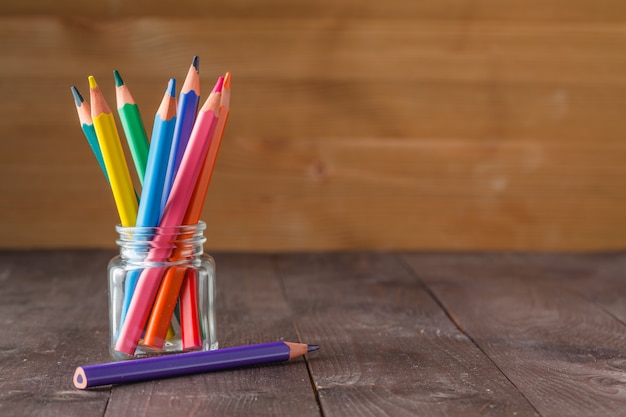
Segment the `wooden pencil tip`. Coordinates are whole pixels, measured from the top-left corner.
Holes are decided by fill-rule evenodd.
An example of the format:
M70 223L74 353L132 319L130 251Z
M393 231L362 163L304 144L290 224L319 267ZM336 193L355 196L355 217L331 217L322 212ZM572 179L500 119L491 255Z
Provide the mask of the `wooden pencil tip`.
M226 89L230 89L231 79L231 73L227 71L224 77L223 88Z
M199 71L199 58L198 56L194 56L192 61L192 65L195 69L198 73Z
M176 96L176 82L174 78L170 78L167 89L166 93L172 97L175 98Z
M310 352L315 351L319 349L319 345L308 345L307 350L307 352Z
M98 86L96 81L94 77L93 76L89 76L88 79L89 83L89 87L92 88L97 88Z
M114 70L114 76L116 87L119 87L125 84L121 76L117 70Z
M78 90L75 86L72 86L71 89L76 105L77 106L81 106L84 101L84 99Z

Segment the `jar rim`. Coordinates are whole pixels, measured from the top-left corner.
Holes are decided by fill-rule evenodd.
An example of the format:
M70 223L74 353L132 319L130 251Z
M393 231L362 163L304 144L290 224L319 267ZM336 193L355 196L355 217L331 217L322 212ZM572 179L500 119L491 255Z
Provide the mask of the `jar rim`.
M162 234L182 234L203 232L206 228L206 223L201 220L196 224L191 224L172 226L157 226L151 227L123 226L120 224L115 225L115 230L120 234L136 234L134 233L153 235L159 232Z

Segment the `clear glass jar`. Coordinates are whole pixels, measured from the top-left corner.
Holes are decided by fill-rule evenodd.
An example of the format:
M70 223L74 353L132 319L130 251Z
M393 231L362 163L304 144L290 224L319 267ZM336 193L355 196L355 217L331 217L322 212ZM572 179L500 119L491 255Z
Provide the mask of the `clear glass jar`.
M203 250L205 223L172 227L115 227L119 235L118 243L120 254L111 259L108 266L110 337L110 353L113 359L117 360L196 350L212 350L218 347L215 323L215 261Z

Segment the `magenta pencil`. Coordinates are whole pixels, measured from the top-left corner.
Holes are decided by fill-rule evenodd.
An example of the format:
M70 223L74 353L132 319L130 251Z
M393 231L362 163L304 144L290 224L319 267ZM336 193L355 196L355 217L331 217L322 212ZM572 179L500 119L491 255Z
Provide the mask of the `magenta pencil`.
M208 151L210 140L216 125L219 103L211 94L200 110L179 168L161 218L160 227L173 227L181 225L202 167L202 163L206 157ZM142 333L166 268L156 267L144 269L140 277L126 317L121 329L114 349L122 354L132 355L135 351ZM169 258L172 254L172 248L165 242L159 242L159 235L152 241L153 246L148 255L147 262L161 262Z

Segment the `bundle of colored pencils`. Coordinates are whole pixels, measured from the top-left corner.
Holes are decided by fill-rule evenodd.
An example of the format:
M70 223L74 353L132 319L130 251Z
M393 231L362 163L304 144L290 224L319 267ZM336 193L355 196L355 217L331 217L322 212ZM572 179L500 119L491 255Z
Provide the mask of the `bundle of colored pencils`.
M114 71L118 114L141 186L140 198L135 191L114 117L93 76L89 77L91 107L84 99L76 87L71 87L83 132L111 188L121 225L125 227L168 227L198 224L228 117L230 98L230 73L220 76L204 104L200 107L200 89L199 60L196 55L192 62L177 100L175 79L170 79L162 101L156 112L151 138L149 142L137 104L118 71ZM143 334L143 345L155 349L162 349L173 311L173 303L164 300L176 299L184 291L181 283L195 280L183 280L186 271L182 268L169 268L165 274L158 267L129 271L125 285L123 316L115 348L120 353L132 356ZM200 349L200 338L195 330L182 338L184 349Z

